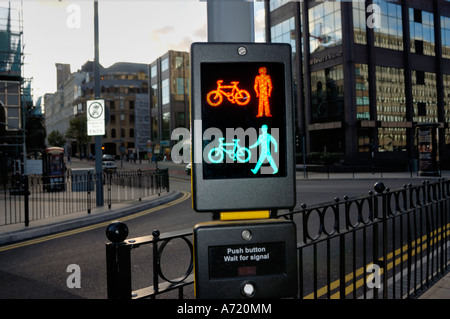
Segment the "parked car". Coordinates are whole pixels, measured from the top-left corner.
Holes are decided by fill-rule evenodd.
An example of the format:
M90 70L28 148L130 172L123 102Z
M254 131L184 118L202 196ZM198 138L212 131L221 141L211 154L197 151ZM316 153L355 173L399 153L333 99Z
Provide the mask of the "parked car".
M187 164L185 169L187 174L190 175L191 173L191 163L189 163Z
M111 172L116 171L117 167L116 163L115 162L115 157L112 155L104 154L102 158L102 169L106 172Z

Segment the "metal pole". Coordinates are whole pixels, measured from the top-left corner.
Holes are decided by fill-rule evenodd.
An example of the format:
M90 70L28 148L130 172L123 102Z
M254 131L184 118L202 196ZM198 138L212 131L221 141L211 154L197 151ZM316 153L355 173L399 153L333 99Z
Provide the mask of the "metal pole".
M94 89L95 99L100 99L100 75L99 52L99 44L98 5L98 1L96 0L94 2L94 49L95 53L94 62ZM103 190L102 171L102 136L97 135L95 138L95 172L97 177L96 180L96 203L97 207L103 206L104 202Z
M254 7L253 2L246 2L243 0L230 0L226 1L208 0L207 5L208 42L254 42Z

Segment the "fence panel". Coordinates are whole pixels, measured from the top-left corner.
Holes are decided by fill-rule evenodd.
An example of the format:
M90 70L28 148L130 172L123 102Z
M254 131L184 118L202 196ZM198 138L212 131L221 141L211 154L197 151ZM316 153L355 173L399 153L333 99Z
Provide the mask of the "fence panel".
M88 215L96 207L96 182L100 175L88 173L72 175L69 170L64 181L45 183L42 176L29 176L13 187L4 187L0 192L0 226L24 222L26 226L32 221L86 211ZM159 195L165 191L169 192L169 176L168 169L161 170L125 171L114 173L102 173L104 200L110 210L113 204L131 200L138 200L153 195Z
M372 299L385 298L390 299L413 298L419 295L449 270L450 220L450 181L440 179L433 183L424 182L419 186L406 185L402 188L391 191L378 182L368 196L341 199L336 198L333 202L309 207L302 205L300 210L279 215L278 217L293 220L297 226L298 273L299 285L297 297L303 299L338 299L353 298ZM113 238L106 246L112 257L117 255L118 249L124 249L133 254L136 248L146 245L152 246L153 269L146 276L152 278L146 287L133 290L132 284L127 282L125 291L117 284L121 280L109 280L115 277L132 278L127 269L138 269L139 265L126 264L122 273L108 273L108 298L154 298L174 290L178 290L178 298L184 298L183 290L193 283L192 264L192 229L175 234L161 234L155 230L151 236L127 239L125 234L121 239ZM185 274L174 280L167 280L161 270L159 263L167 243L174 238L181 238L187 245L185 253L191 260ZM113 258L107 258L108 269L119 269L116 263L123 262Z

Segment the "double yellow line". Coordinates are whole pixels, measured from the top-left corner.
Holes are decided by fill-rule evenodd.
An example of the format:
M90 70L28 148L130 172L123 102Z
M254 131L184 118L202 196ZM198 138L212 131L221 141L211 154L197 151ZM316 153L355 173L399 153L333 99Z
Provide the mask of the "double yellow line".
M357 278L363 275L367 268L367 267L373 263L369 263L366 267L361 267L354 272L350 273L345 276L345 284L353 281L353 279L357 280L355 286L353 283L345 287L345 296L353 292L355 288L357 289L365 284L364 277L359 279ZM397 249L393 252L387 254L387 261L394 259L386 265L388 270L404 262L408 259L408 245L404 245L403 247ZM430 247L435 244L436 244L444 238L450 237L450 223L428 234L430 237ZM411 257L412 257L426 249L428 245L427 241L428 239L428 235L424 235L411 243ZM325 286L317 290L317 298L327 294L328 290L332 291L340 287L340 279L331 282L329 287ZM340 299L340 291L330 295L330 299ZM304 299L315 299L315 293L313 292L304 297ZM380 274L383 273L383 268L380 269ZM380 258L381 262L384 258ZM369 278L368 274L367 278Z
M88 226L75 229L59 233L38 238L18 243L12 244L6 246L0 247L0 252L9 250L30 245L39 243L80 233L107 226L111 223L111 220L107 221ZM181 191L182 195L181 197L172 201L168 203L151 208L144 211L120 218L120 221L125 221L129 220L146 215L153 212L176 205L182 202L187 199L191 196L188 192Z

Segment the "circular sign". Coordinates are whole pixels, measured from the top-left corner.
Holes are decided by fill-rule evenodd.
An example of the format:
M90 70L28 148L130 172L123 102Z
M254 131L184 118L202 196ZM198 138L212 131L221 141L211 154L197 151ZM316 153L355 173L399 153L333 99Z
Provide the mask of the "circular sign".
M101 103L97 102L90 103L88 111L91 118L96 119L101 117L103 113L103 106Z

